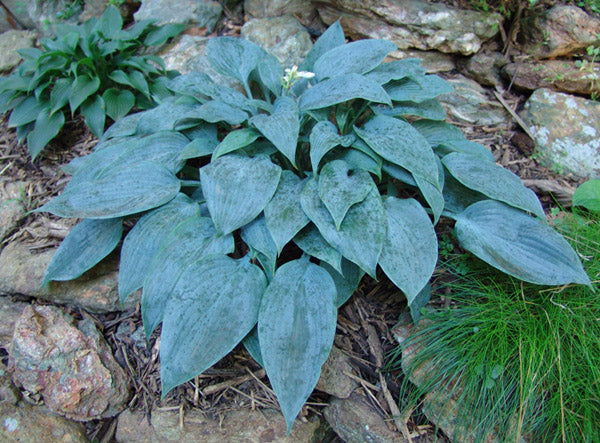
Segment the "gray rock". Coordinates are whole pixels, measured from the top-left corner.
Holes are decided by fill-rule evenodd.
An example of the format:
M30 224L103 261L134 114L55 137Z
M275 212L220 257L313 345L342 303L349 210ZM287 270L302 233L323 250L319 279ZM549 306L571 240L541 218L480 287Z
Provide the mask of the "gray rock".
M523 27L523 39L526 43L521 47L524 52L537 58L552 58L571 54L583 50L590 45L598 45L598 35L600 31L600 19L591 16L581 9L575 6L557 5L543 13L533 17L532 21Z
M543 88L547 88L565 92L585 95L600 94L600 67L596 63L581 65L573 61L565 60L547 60L538 62L524 62L510 63L503 68L502 72L511 82L515 87L531 91Z
M0 404L5 403L12 405L17 405L21 399L21 395L19 390L14 384L6 367L4 363L0 362ZM0 418L0 422L2 421Z
M79 17L79 22L84 22L93 17L99 18L103 13L106 9L109 3L109 0L86 0L84 4L84 8Z
M17 50L34 46L36 37L36 33L32 31L10 30L0 34L0 72L6 72L11 70L21 62L21 58L17 52Z
M396 50L389 54L389 57L394 59L417 58L421 60L421 65L426 69L428 73L433 73L453 71L457 67L453 55L435 51L424 51L407 49L409 50Z
M291 15L297 18L303 25L309 25L316 15L316 10L312 2L304 0L244 0L244 12L251 18L260 18L277 17L285 15Z
M534 136L536 147L536 157L549 167L560 173L571 173L578 177L600 179L600 103L571 95L555 92L548 89L539 89L534 92L525 104L520 115Z
M57 24L66 23L77 24L79 16L83 10L82 4L71 0L35 0L28 2L28 14L35 27L41 35L50 37L54 35L54 26Z
M14 20L17 26L11 25L11 29L20 28L31 29L35 28L35 23L31 18L29 14L29 4L32 2L21 0L3 0L2 2L5 7L10 11L11 18L8 19L9 21ZM3 10L0 15L4 14Z
M109 347L97 330L92 320L84 319L75 328L73 319L57 308L50 306L27 306L16 323L13 338L9 352L10 358L9 362L15 384L32 393L41 395L46 406L53 411L77 421L86 421L114 416L124 409L129 396L126 374L114 359Z
M22 191L29 185L25 182L14 182L0 181L0 241L17 228L19 221L24 217L26 212L23 203Z
M501 70L508 62L502 53L496 52L480 52L462 61L458 66L461 72L466 76L485 86L496 86L501 87L503 82L501 75Z
M383 443L392 442L397 443L403 441L401 435L393 431L387 426L385 418L372 406L364 396L356 392L346 399L332 399L329 405L323 411L325 418L330 426L343 441L347 443L355 443L374 442Z
M7 442L52 442L85 443L89 441L86 436L85 429L82 424L73 422L53 413L43 406L33 406L22 402L17 406L2 401L0 405L0 440Z
M156 409L151 412L151 423L148 423L147 417L143 411L126 411L119 415L116 436L116 442L135 442L154 443L186 441L191 443L196 442L208 443L237 442L259 443L266 442L306 442L321 441L318 437L322 423L318 417L312 417L306 422L296 420L290 434L286 439L286 428L284 419L278 411L268 409L260 410L242 409L229 411L223 416L221 421L208 418L205 414L198 410L193 409L185 412L183 416L183 426L180 425L180 416L179 411L163 411Z
M289 16L249 20L241 29L241 36L246 39L262 47L276 57L284 67L291 67L300 63L312 47L312 42L308 33L299 21L293 17Z
M478 52L483 42L492 38L498 33L503 17L499 14L491 14L475 11L450 8L442 3L430 3L424 0L412 0L402 1L386 0L382 1L368 0L324 0L319 2L318 10L324 22L329 25L340 18L345 32L354 39L361 38L381 38L390 40L397 44L400 49L414 48L422 50L437 50L442 52L468 55Z
M0 348L8 348L12 340L15 324L25 308L29 304L21 302L12 302L9 297L2 296L0 299Z
M315 389L329 394L338 398L348 398L351 394L359 385L356 380L344 374L347 373L352 373L353 369L350 363L350 358L341 350L334 345L328 358L322 367L320 377Z
M222 13L223 9L219 2L208 0L142 0L142 4L140 8L134 15L135 20L139 21L147 19L156 19L158 24L176 23L196 26L201 28L206 27L211 33L214 28Z
M13 243L6 246L0 255L0 294L20 294L39 298L57 303L80 307L91 312L101 313L134 309L140 299L140 290L131 295L127 300L124 309L121 305L118 296L118 265L116 260L109 258L75 280L62 282L50 282L47 286L42 287L44 273L55 251L49 250L36 254L29 250L25 244Z
M494 99L490 99L486 90L476 82L460 75L447 79L454 88L454 92L440 96L439 99L449 115L456 121L476 125L484 125L506 127L508 126L511 118L502 105Z

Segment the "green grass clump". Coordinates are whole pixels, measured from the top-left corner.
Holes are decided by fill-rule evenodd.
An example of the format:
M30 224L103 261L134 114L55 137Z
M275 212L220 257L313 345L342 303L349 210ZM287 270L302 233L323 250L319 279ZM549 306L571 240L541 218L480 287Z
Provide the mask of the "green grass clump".
M429 313L402 346L412 346L417 350L405 369L409 376L423 364L426 381L420 388L412 388L405 377L402 403L405 408L415 408L425 393L445 390L458 399L458 429L470 428L477 442L494 431L501 441L518 441L521 436L531 441L600 442L600 298L597 291L600 273L600 216L592 219L564 213L553 223L578 251L593 282L594 290L583 286L573 286L545 289L488 270L462 255L446 261L445 267L456 279L447 285L451 291L451 307ZM400 349L391 360L399 358Z

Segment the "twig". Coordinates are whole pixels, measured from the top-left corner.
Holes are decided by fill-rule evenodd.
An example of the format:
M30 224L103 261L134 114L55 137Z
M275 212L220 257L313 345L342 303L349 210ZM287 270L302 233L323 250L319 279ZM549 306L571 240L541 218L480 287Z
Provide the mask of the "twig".
M523 130L531 139L531 140L535 140L535 138L525 123L510 107L506 102L502 96L498 91L492 91L497 99Z
M206 387L201 391L205 395L210 395L226 389L232 386L236 386L245 382L251 380L255 378L263 378L266 374L264 369L257 371L257 373L252 375L246 375L242 376Z
M409 443L412 443L412 439L405 420L402 414L392 396L387 386L385 379L380 372L379 376L381 388L385 399L388 405L393 420L396 427L403 435L407 439Z
M381 390L381 388L368 382L360 377L356 376L356 375L346 371L342 371L343 374L354 380L355 380L360 383L372 390L377 391L377 392Z

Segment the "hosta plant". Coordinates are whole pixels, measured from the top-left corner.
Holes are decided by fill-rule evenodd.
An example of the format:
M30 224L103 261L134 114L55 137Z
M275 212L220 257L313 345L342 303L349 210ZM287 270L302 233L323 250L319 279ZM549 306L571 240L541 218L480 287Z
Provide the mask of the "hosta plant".
M51 139L57 136L65 122L66 107L72 115L79 111L84 117L87 125L95 135L100 136L104 132L106 117L116 121L130 112L134 106L143 109L151 107L167 92L163 85L166 75L174 75L166 71L162 59L155 55L143 54L148 48L163 44L171 37L181 32L183 28L179 25L154 26L151 21L138 22L128 30L123 30L123 20L117 8L110 5L100 19L93 18L80 26L63 24L56 26L57 39L41 39L41 49L31 48L18 50L23 62L11 76L0 78L0 114L10 110L9 127L16 127L19 143L26 138L30 154L34 159Z
M413 309L427 301L427 285L436 264L438 252L434 225L442 215L455 220L459 242L480 258L511 275L540 284L590 283L577 257L566 241L546 225L540 201L516 176L497 165L487 148L467 140L459 130L443 122L445 114L435 97L452 89L439 77L427 75L417 60L382 62L395 45L385 40L363 40L346 44L340 25L336 23L320 37L302 65L284 71L276 59L250 42L232 37L213 38L206 51L214 70L239 81L241 91L213 83L203 72L175 77L167 86L177 95L153 109L125 117L108 129L92 154L75 160L66 168L73 176L63 193L39 209L64 217L84 218L63 242L46 272L45 281L74 279L110 253L121 240L124 220L135 224L122 243L119 282L121 299L142 287L142 318L148 336L162 323L160 356L163 395L212 366L242 341L267 373L289 427L316 384L335 337L337 308L349 298L365 273L376 279L378 267L398 286Z

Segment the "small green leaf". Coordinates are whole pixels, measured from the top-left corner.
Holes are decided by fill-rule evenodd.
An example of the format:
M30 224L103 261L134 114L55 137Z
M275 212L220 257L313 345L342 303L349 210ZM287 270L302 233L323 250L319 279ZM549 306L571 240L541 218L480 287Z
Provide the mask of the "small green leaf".
M106 114L115 121L118 120L128 114L135 104L135 98L132 92L125 90L120 91L114 88L107 89L102 96L106 109Z
M122 85L128 86L134 88L134 87L129 77L124 71L120 70L115 70L109 74L109 78L115 82Z
M215 160L221 156L235 151L251 144L260 136L260 133L251 128L242 128L242 129L230 131L214 150L211 161Z
M148 83L144 75L140 71L134 70L128 76L130 80L132 85L135 89L139 91L147 97L151 96L149 88Z
M252 158L231 154L221 157L200 169L200 175L203 193L206 199L209 211L219 234L228 234L250 222L259 215L276 191L281 176L281 168L271 162L268 158L262 157Z
M187 26L183 24L177 24L173 23L164 25L152 31L148 34L144 40L144 45L149 46L158 46L162 45L167 42L167 40L180 34Z
M29 96L19 103L13 110L10 116L8 124L10 128L22 126L28 123L35 121L42 112L47 108L48 104L43 102L38 101L35 97Z
M100 81L98 77L91 78L85 75L78 76L73 84L70 99L69 97L69 102L71 113L74 113L84 101L98 90L100 86Z
M195 262L186 267L177 283L172 289L165 311L161 336L161 376L163 397L174 387L189 380L205 371L226 355L250 332L257 322L261 299L267 284L265 277L261 270L244 259L236 260L226 257L212 256Z
M112 218L103 220L86 219L77 224L69 233L55 253L44 275L43 286L52 280L62 281L75 279L94 266L114 250L121 238L123 230L122 218Z
M52 115L50 115L48 108L41 111L36 120L34 129L27 135L27 140L28 148L33 161L41 151L47 144L51 140L59 133L64 124L65 120L64 114L62 112L58 112Z
M337 271L341 273L342 269L341 265L342 259L342 255L324 239L315 225L311 223L300 231L293 239L297 246L301 248L305 253L318 259L328 264Z
M85 123L96 136L99 137L103 134L105 123L105 106L104 101L101 96L96 96L95 98L91 97L86 100L81 106L81 112L85 119Z
M582 206L591 211L596 212L600 212L600 180L596 179L591 179L581 184L576 190L573 196L573 205L578 206Z
M55 81L51 92L50 99L51 114L56 112L66 105L69 100L71 93L71 87L72 83L70 79L61 78Z
M321 367L328 357L335 335L337 312L335 304L336 288L332 278L327 271L305 259L301 259L288 262L280 267L263 295L258 318L258 330L262 359L270 382L276 394L284 416L286 420L289 433L296 416L315 387L320 375Z
M504 272L519 279L535 284L550 285L562 285L572 283L590 285L590 281L576 253L565 239L541 221L532 217L517 209L493 200L485 200L473 204L456 216L456 232L460 245L491 265Z
M109 5L108 7L102 15L96 26L99 32L107 39L111 39L122 29L123 25L123 20L119 11L115 6Z

